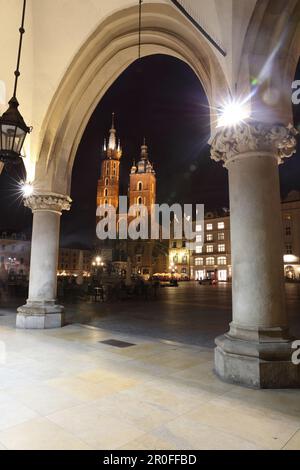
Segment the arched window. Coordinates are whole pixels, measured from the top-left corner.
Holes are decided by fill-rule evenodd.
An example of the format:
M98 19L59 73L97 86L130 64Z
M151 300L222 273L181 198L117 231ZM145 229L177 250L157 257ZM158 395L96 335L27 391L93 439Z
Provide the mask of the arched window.
M209 257L207 258L206 259L206 265L214 265L214 257Z
M142 204L142 198L140 195L137 199L137 204L140 204L138 205Z
M104 191L104 196L107 197L108 195L108 190L106 187Z
M108 186L108 182L109 182L108 178L105 178L105 186Z
M143 185L141 181L140 180L137 184L137 189L138 191L142 191L143 187Z
M218 265L225 265L227 264L227 260L226 257L218 257L217 261Z

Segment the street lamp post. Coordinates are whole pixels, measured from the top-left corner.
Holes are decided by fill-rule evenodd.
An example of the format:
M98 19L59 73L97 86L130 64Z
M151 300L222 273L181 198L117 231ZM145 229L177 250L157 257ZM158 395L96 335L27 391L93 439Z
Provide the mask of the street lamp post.
M19 103L16 96L18 80L20 73L19 68L21 55L23 34L25 33L24 25L26 5L26 0L23 0L23 7L21 27L19 28L20 36L16 70L14 71L15 79L13 95L9 102L9 107L0 118L0 161L5 164L10 163L16 164L20 162L22 157L21 152L27 134L31 132L32 128L27 126L23 118L18 109Z

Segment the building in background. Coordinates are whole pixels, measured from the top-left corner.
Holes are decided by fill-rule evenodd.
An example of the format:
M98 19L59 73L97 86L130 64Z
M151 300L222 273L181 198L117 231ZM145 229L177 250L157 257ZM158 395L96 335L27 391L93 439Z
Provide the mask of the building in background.
M29 274L30 264L31 240L23 233L0 232L0 266L9 276L22 276L28 278ZM58 267L57 274L60 276L79 276L77 275L89 276L91 268L92 253L91 250L75 248L66 248L60 247L59 252Z
M203 231L197 232L197 226L196 229L196 235L202 243L202 245L196 245L196 249L192 254L192 268L191 277L196 280L207 279L213 279L219 281L227 281L231 280L231 261L230 238L230 218L228 214L219 215L211 212L205 215Z
M282 211L283 230L284 250L284 273L286 278L290 280L300 280L300 191L291 191L281 205Z
M141 276L147 279L154 274L165 272L167 268L168 256L168 243L161 240L142 239L134 240L128 238L124 240L117 237L117 240L97 240L96 247L96 251L97 255L104 259L104 253L111 252L111 257L105 262L111 262L118 272L124 272L125 268L129 266L132 274ZM156 174L154 170L153 165L149 159L148 148L144 139L141 149L139 158L137 163L133 162L129 175L128 198L128 207L136 205L136 215L139 213L138 205L145 206L150 214L152 205L156 203ZM110 129L108 145L104 142L102 162L101 165L101 174L98 182L97 195L97 207L101 204L109 204L118 209L119 187L120 183L119 179L120 161L122 152L119 141L117 146L115 125L113 120L112 128ZM118 235L120 221L122 218L122 213L117 215L117 233ZM128 216L127 225L136 216ZM149 216L148 224L149 232L151 231L151 221Z
M84 277L88 277L90 275L92 259L92 254L91 250L71 248L60 248L59 252L58 265L58 276L74 276L76 277L80 275Z
M120 140L117 141L116 131L114 121L114 112L112 115L112 124L109 133L108 144L105 138L102 153L101 172L97 187L97 207L100 205L109 204L117 209L119 204L119 188L120 166L120 162L122 155L122 151L120 143Z
M193 227L196 231L196 239L199 243L192 251L186 247L187 243L186 239L178 240L171 237L169 244L169 274L181 279L187 278L196 280L207 279L214 279L220 281L230 281L232 277L231 260L230 219L229 212L224 211L220 213L205 213L204 227ZM283 228L284 255L283 259L284 275L287 280L295 280L300 281L300 191L291 191L283 201L281 205Z
M10 275L15 275L28 277L29 273L30 261L30 254L31 242L24 233L6 232L0 232L0 265L2 270L5 270L6 273Z

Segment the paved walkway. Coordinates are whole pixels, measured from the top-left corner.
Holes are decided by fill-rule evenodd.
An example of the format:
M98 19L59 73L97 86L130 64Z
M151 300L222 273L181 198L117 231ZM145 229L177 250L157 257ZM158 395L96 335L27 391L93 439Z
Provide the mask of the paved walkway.
M0 380L0 449L7 449L300 449L300 391L293 390L271 391L256 391L223 383L213 375L213 348L178 344L151 338L102 329L72 325L57 330L27 331L14 329L14 315L0 316L1 351ZM136 344L122 348L98 342L112 339Z

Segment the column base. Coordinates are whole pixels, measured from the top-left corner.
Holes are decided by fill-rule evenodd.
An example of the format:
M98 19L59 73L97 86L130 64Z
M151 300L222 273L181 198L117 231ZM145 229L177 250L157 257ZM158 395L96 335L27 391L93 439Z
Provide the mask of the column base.
M238 339L226 334L215 339L217 347L215 349L215 371L220 378L227 382L246 386L254 388L267 388L271 389L286 388L300 388L300 365L294 365L291 361L293 351L292 346L292 340L270 341L264 342L255 342Z
M18 308L17 311L16 323L16 327L22 329L40 329L59 328L64 325L64 306L57 305L53 302L40 302L28 301L25 305Z

